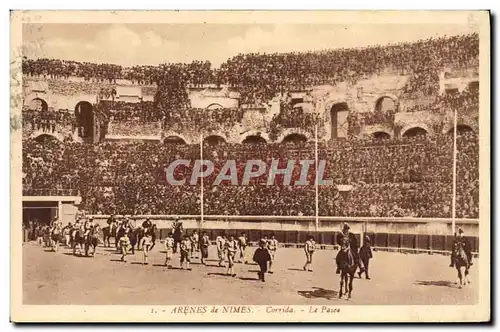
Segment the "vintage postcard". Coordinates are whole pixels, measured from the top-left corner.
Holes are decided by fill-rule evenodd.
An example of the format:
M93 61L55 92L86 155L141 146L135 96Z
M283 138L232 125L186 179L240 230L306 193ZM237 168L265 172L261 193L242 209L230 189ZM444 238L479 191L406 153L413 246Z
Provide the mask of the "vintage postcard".
M11 319L15 322L483 322L490 321L490 23L487 11L342 11L307 12L13 11L11 15Z

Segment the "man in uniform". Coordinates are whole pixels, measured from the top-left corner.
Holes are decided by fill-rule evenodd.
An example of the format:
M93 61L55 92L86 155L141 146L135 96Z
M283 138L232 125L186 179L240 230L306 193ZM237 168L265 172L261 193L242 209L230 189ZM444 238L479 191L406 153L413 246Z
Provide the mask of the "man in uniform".
M184 269L184 262L186 266L186 270L191 270L190 266L191 254L191 249L192 247L190 238L186 233L183 237L182 241L180 243L180 261L181 269Z
M227 240L226 237L225 233L221 233L223 234L216 237L216 243L218 256L219 262L219 266L223 267L225 265L223 265L225 257L225 244Z
M233 235L230 235L229 239L225 243L224 249L227 254L228 264L226 275L231 275L229 276L235 277L236 275L234 268L234 260L238 247L237 241L235 240Z
M172 267L169 264L172 259L173 253L173 249L174 243L173 234L170 232L164 240L163 239L166 254L165 258L165 262L164 265L168 268Z
M183 227L182 223L179 219L179 217L175 217L177 218L175 219L172 227L172 231L174 239L174 245L173 252L175 253L177 252L178 244L179 246L183 238L182 233L183 235Z
M131 249L131 245L129 236L129 229L127 228L128 229L124 229L123 234L119 239L119 245L122 256L121 255L121 260L124 262L128 261L127 260L126 256L127 256L130 249Z
M469 263L469 267L473 265L472 260L472 254L471 247L469 242L464 236L464 232L462 228L459 228L456 234L455 233L455 238L453 243L453 247L455 247L455 245L459 245L462 246L467 256ZM454 267L454 254L452 250L452 252L450 266L450 267Z
M85 239L87 237L94 226L93 222L93 218L91 217L85 222L84 227L84 235Z
M139 246L139 248L144 250L145 241L150 240L149 242L152 242L152 238L151 238L147 238L151 236L152 237L152 234L150 233L152 228L152 223L148 217L142 224L143 232L143 236L140 241ZM149 244L152 245L152 243Z
M199 241L200 241L198 232L196 231L198 230L194 230L191 236L192 249L191 252L192 257L191 257L192 259L194 255L195 258L198 258L199 248Z
M275 260L275 256L278 246L278 242L276 238L274 233L271 234L271 239L268 240L268 245L267 245L271 259L269 263L269 271L267 271L271 274L273 273L272 269L273 263Z
M364 269L361 265L359 258L359 248L356 236L352 233L350 231L350 226L346 223L344 223L343 227L342 232L337 238L337 243L342 243L343 238L347 238L349 241L350 248L351 250L357 265L359 266L361 274L362 272L363 274L364 270ZM336 257L336 263L337 265L336 274L340 274L339 260L340 254L340 250Z
M307 241L305 242L304 249L306 257L306 262L303 268L304 271L307 271L312 272L312 258L316 248L316 244L312 235L309 235Z
M111 229L111 225L114 223L116 226L116 222L115 215L113 214L111 214L109 218L107 219L107 223L109 227L110 225L110 231Z
M267 272L268 264L268 263L271 259L269 252L267 248L267 244L262 238L259 242L259 246L254 253L253 257L253 261L257 263L260 267L260 271L258 272L258 276L261 281L265 283L265 273Z
M205 265L206 264L205 261L208 257L208 249L210 245L210 240L208 235L206 231L205 230L202 234L201 241L201 263Z
M246 249L248 240L244 231L238 239L238 243L240 251L240 255L239 262L244 262L242 263L247 264Z

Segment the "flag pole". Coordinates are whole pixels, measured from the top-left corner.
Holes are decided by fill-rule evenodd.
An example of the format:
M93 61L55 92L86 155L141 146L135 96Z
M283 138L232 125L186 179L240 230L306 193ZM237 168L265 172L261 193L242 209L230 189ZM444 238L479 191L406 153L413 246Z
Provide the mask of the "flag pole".
M316 117L315 132L315 163L316 167L315 178L315 219L316 231L320 230L319 229L319 195L318 180L319 182L318 175L318 130L317 121L318 117Z
M453 139L453 178L452 201L452 234L454 235L456 231L455 229L456 225L456 185L457 169L456 171L457 163L457 110L455 107L454 112L454 125L453 130L454 134Z
M201 177L200 199L200 228L203 229L204 217L204 184L203 177ZM200 162L202 168L203 166L203 135L201 132L200 137Z

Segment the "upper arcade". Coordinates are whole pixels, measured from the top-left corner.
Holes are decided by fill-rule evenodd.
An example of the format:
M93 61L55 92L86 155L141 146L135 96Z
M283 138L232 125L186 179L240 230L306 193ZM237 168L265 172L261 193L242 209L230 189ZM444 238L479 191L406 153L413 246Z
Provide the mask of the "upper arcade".
M24 132L25 137L49 134L61 139L90 140L136 138L191 143L197 143L202 137L217 142L243 143L249 141L280 142L290 140L316 140L322 141L367 136L386 138L417 134L431 135L451 131L453 120L453 110L457 109L459 114L458 124L463 128L477 132L479 83L478 74L478 36L475 34L378 47L283 54L253 54L239 55L222 64L219 69L212 69L208 62L125 68L115 65L82 63L44 59L23 61ZM173 70L183 73L185 95L187 108L169 107L158 107L155 97Z

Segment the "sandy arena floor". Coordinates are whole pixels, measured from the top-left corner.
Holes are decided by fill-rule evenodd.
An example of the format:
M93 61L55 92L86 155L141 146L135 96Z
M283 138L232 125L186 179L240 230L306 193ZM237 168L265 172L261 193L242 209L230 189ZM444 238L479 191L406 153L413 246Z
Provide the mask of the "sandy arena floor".
M449 257L438 255L408 255L397 253L374 252L374 259L370 262L371 280L355 279L352 300L337 299L339 276L335 274L333 264L336 251L320 250L315 255L313 264L314 272L304 272L302 268L305 258L302 249L282 248L277 251L274 274L268 274L265 284L257 279L257 265L236 264L237 277L233 278L225 276L226 269L217 266L215 247L210 248L208 266L201 265L198 258L193 260L192 271L179 270L179 256L174 254L173 269L163 267L164 255L162 246L158 243L150 255L149 266L142 266L142 252L138 251L125 263L119 261L120 256L112 249L100 247L94 258L74 257L68 249L63 249L56 253L30 242L23 245L23 304L67 304L90 305L133 304L137 305L206 304L252 304L256 305L273 304L305 305L366 304L416 305L431 304L473 304L478 301L477 276L478 267L476 262L471 271L471 284L460 290L456 285L456 270L449 267ZM253 255L254 248L250 248L247 256Z

